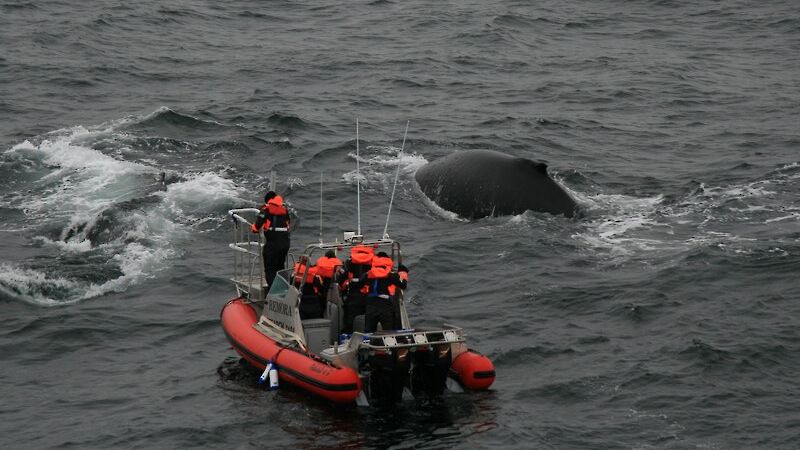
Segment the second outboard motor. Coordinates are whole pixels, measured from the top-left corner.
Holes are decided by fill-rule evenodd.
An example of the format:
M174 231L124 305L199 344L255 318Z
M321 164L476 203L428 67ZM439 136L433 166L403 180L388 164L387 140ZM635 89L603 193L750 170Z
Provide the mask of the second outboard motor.
M432 347L425 350L419 349L414 353L413 359L414 365L411 376L411 390L415 398L424 395L428 397L433 397L441 395L445 390L448 373L451 365L451 357L452 353L449 345L441 346Z

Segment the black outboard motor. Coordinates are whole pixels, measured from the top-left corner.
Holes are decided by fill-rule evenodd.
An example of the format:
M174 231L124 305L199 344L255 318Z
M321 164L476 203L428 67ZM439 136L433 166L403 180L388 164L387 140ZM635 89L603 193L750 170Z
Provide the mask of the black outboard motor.
M451 359L452 353L449 345L424 348L419 348L413 354L413 359L414 365L411 376L411 386L412 394L417 398L424 395L429 398L438 396L443 394L446 384L448 374L451 364Z
M371 370L369 380L369 398L378 402L395 403L402 401L403 388L407 385L411 363L409 353L407 349L396 349L389 352L376 352L370 356L368 360Z

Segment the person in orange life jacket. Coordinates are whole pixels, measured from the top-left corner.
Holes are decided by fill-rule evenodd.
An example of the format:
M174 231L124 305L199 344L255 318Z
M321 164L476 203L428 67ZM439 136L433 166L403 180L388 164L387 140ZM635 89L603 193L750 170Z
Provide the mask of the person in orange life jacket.
M257 233L262 230L264 231L265 243L263 249L263 260L266 282L270 286L278 270L283 270L290 245L290 220L281 196L272 191L268 191L264 199L265 203L261 208L251 229L252 232Z
M373 258L372 267L367 273L365 278L356 283L351 283L352 287L359 287L366 298L365 332L375 332L379 323L384 330L395 329L396 325L395 320L394 305L396 301L397 288L406 289L408 277L408 270L405 266L400 265L397 272L392 272L393 261L386 253L380 252Z
M358 283L365 278L367 273L372 268L372 260L374 256L374 251L372 247L360 245L352 248L350 258L345 262L344 266L345 278L342 282L342 289L345 295L344 302L344 321L343 332L348 333L352 333L353 329L353 323L356 316L365 314L365 298L358 288L351 287L351 283Z
M323 299L326 301L328 290L332 283L341 279L342 269L343 265L342 261L338 258L333 250L328 250L325 254L316 261L317 273L321 278L323 282L323 287L322 291Z
M293 282L296 288L301 288L301 297L299 311L301 320L318 318L322 318L324 314L324 300L322 296L323 282L322 277L318 274L319 268L316 266L310 266L306 272L305 260L295 264L293 272ZM304 273L305 275L305 284L301 283Z

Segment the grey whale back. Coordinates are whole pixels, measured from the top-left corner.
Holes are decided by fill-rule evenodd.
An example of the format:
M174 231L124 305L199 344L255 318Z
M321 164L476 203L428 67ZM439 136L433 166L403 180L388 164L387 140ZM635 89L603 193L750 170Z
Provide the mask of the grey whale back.
M416 171L415 178L424 194L442 208L469 219L474 219L489 216L516 214L529 210L573 217L576 213L577 205L565 190L548 175L546 163L487 150L471 150L456 152L427 164Z

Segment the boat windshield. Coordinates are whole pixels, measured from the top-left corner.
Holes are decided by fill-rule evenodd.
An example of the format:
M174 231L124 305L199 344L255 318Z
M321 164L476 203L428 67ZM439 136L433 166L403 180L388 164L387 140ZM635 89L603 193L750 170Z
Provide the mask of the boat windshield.
M285 269L278 272L271 285L268 294L268 296L283 298L287 294L289 286L287 279L291 274L291 269Z

